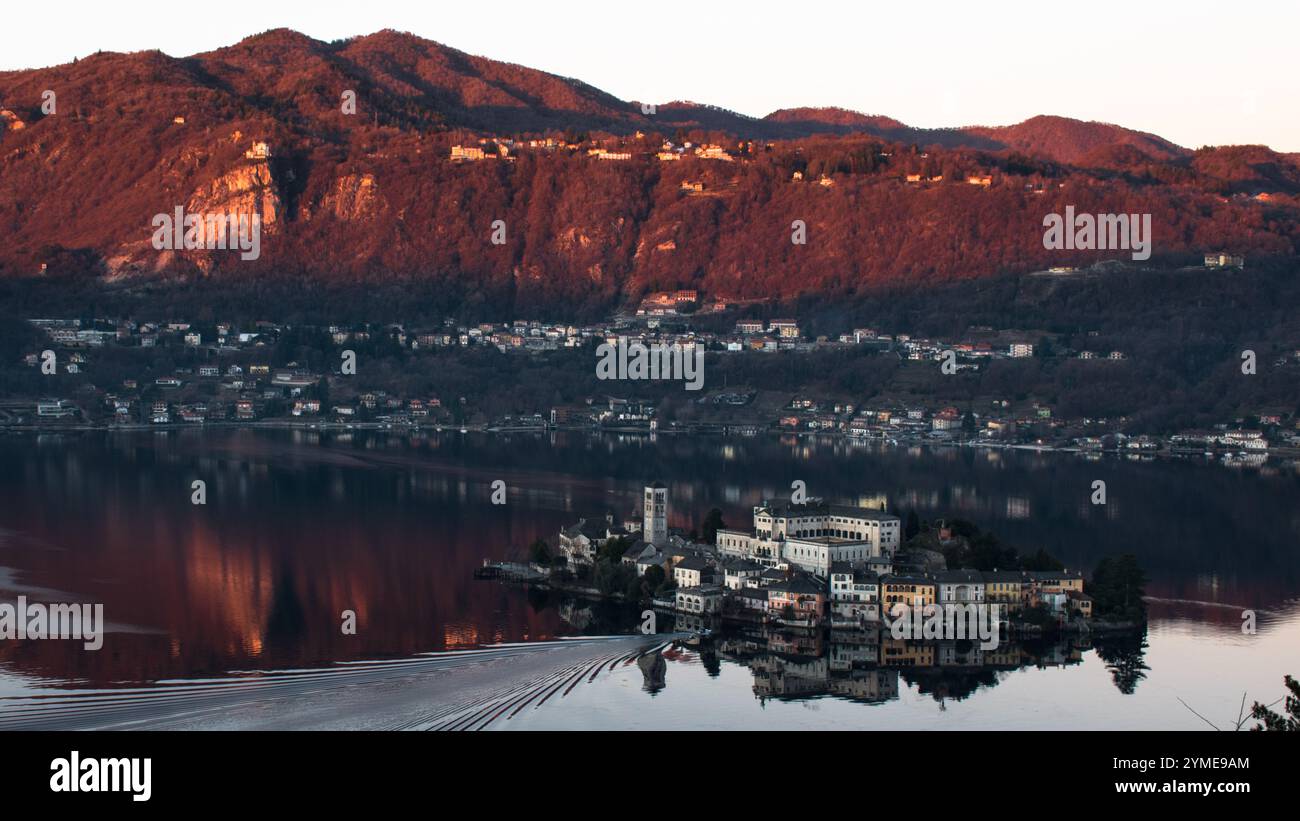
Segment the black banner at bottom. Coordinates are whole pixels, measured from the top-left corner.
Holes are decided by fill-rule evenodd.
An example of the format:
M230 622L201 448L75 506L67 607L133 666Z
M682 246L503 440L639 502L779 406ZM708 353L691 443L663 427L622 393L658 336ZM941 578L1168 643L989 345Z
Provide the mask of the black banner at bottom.
M385 801L429 801L458 796L487 796L495 809L517 802L521 808L564 797L593 801L600 795L650 801L659 793L703 796L716 793L713 783L740 801L803 801L821 792L829 799L843 790L871 792L874 805L934 800L960 793L970 799L1024 800L1140 802L1194 798L1220 809L1261 798L1281 799L1292 792L1297 740L1292 733L1057 733L1039 732L911 733L577 733L405 734L356 732L192 733L119 734L9 733L0 744L6 798L21 798L47 806L103 807L132 812L158 809L331 808Z

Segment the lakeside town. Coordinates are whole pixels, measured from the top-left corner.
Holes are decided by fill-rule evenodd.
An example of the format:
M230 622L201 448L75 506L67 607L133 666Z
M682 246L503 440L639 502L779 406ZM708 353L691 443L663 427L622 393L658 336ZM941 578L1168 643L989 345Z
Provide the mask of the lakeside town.
M879 509L831 504L816 498L755 505L751 529L726 528L719 511L711 511L702 524L703 534L668 528L669 491L661 482L645 486L641 515L620 521L613 513L583 517L557 534L558 553L542 540L531 546L527 562L484 561L477 578L502 579L597 598L651 602L659 611L711 620L815 629L872 630L890 626L903 614L957 609L991 612L995 625L1033 634L1137 629L1145 622L1141 594L1143 575L1130 556L1103 560L1088 581L1081 569L1065 567L1044 551L1026 557L965 521L921 523L911 515L905 528L902 518ZM1100 589L1100 606L1084 585ZM1002 562L1002 566L979 570L976 565Z
M835 435L864 440L1025 447L1144 458L1157 455L1208 457L1233 465L1292 464L1300 451L1300 418L1291 407L1260 407L1255 414L1223 419L1210 426L1157 433L1127 433L1128 417L1068 417L1047 402L1013 395L958 402L925 395L878 395L857 401L837 392L709 383L686 406L667 413L663 401L629 394L591 393L575 401L555 402L537 396L532 412L503 414L476 405L473 398L374 386L383 380L356 378L356 350L416 358L479 351L536 358L583 352L597 345L677 346L689 354L702 349L711 359L788 353L809 355L843 353L895 359L908 373L942 369L955 376L999 363L1036 362L1045 358L1087 360L1090 367L1126 368L1129 357L1121 350L1067 348L1044 333L976 327L963 339L934 339L858 326L835 337L809 337L796 318L736 319L730 331L698 328L701 318L722 315L735 306L724 300L704 300L694 291L652 293L635 308L601 323L579 325L531 320L470 325L448 318L436 327L389 324L310 326L259 321L254 323L45 318L28 320L44 339L14 364L50 381L43 393L25 398L11 394L0 402L0 429L248 424L365 427L388 429L534 430L577 429L654 433L714 433L752 435L768 432ZM327 369L283 356L289 338L318 340L332 349L338 363ZM1278 356L1273 367L1300 369L1300 349Z
M1130 6L1077 15L961 3L925 9L941 23L918 39L917 10L896 7L588 9L521 4L451 10L399 4L328 8L270 4L204 20L99 7L58 25L18 9L0 84L0 454L0 729L47 733L149 730L130 745L14 744L11 786L149 804L198 793L237 766L283 782L342 758L345 784L272 791L268 800L225 785L231 803L323 803L428 794L428 763L383 746L378 732L463 732L532 764L530 733L644 732L610 763L654 759L671 732L856 732L887 741L882 758L928 778L933 743L969 739L1017 784L975 787L1048 808L1073 795L1285 793L1288 758L1261 733L1207 736L1206 730L1300 730L1300 515L1300 301L1300 144L1283 46L1300 7L1232 7L1201 15ZM1042 47L1090 66L1072 76L1019 68ZM272 732L235 757L193 731ZM702 49L683 30L705 23L724 33ZM1089 731L1084 747L1030 734ZM304 757L286 731L321 731Z

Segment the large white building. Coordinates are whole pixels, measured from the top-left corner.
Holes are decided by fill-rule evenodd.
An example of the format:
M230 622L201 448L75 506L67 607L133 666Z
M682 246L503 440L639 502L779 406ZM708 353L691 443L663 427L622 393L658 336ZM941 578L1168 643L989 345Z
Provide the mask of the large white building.
M766 566L788 563L815 574L827 576L833 563L842 562L862 568L869 559L884 556L892 556L901 544L901 523L898 517L871 509L832 505L816 500L803 504L765 504L754 507L754 526L752 532L720 529L717 534L717 545L720 555L750 559Z

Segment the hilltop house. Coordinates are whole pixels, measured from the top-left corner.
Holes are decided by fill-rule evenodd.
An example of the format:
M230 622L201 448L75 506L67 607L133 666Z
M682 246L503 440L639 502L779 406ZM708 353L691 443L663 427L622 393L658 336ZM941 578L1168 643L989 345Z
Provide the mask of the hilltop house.
M484 149L480 147L471 146L453 145L450 150L449 159L454 162L469 161L475 161L484 159L486 155Z
M255 141L250 149L245 152L246 159L257 161L262 161L269 160L272 155L272 151L268 143L264 141Z
M1231 267L1240 268L1244 267L1244 257L1240 255L1232 255L1225 252L1217 252L1204 255L1204 266L1208 268L1224 268Z

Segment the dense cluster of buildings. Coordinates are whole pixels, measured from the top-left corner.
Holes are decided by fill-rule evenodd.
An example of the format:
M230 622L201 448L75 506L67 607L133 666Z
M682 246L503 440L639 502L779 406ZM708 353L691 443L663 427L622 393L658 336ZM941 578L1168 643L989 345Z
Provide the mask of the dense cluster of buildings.
M458 144L451 146L448 157L449 162L458 163L497 160L512 162L523 152L560 153L585 156L598 161L626 162L637 158L662 162L679 162L684 159L694 159L732 163L736 161L738 156L753 151L752 141L740 141L734 149L718 144L696 144L687 140L679 144L665 139L656 147L644 132L637 132L628 138L612 137L596 140L575 140L562 137L550 137L519 140L498 136L478 138L474 144Z
M524 153L560 154L590 158L597 161L679 163L686 159L716 163L735 164L751 160L758 151L772 151L777 147L775 142L756 143L751 140L740 140L730 145L667 140L638 131L631 135L578 139L562 136L554 136L522 140L497 135L480 137L450 146L447 160L452 163L491 161L513 162ZM928 186L945 182L944 174L922 174L903 168L889 175L909 185L924 184ZM987 189L995 183L994 175L981 171L956 175L948 181ZM829 188L835 185L834 179L823 172L817 176L816 184ZM1045 182L1025 183L1025 190L1037 194L1044 194ZM789 177L791 183L802 183L807 178L803 170L794 170ZM877 158L887 165L895 154L891 151L877 151ZM703 187L698 183L683 183L683 190L698 191ZM924 162L930 155L922 152L917 159Z
M1039 608L1063 621L1072 617L1092 618L1094 602L1084 591L1084 578L1079 570L1045 571L980 571L964 569L934 571L894 570L892 560L861 563L837 562L824 574L807 572L790 563L765 568L749 560L697 558L691 561L691 576L679 580L673 603L676 610L687 614L731 616L749 620L804 626L828 625L835 628L860 628L887 623L897 604L915 610L933 605L966 604L997 604L1002 615L1011 618L1031 608ZM698 582L690 586L681 586L682 582Z
M85 327L78 319L37 319L30 322L47 333L55 357L47 366L43 351L26 354L23 363L32 368L54 367L55 372L95 378L95 350L111 345L149 349L177 348L194 354L203 364L176 367L164 375L129 377L104 388L88 382L81 389L82 404L67 398L43 398L36 402L37 419L102 418L118 423L185 424L212 421L253 421L267 417L351 419L363 416L379 421L414 421L440 417L442 404L438 396L398 396L382 390L349 393L344 401L330 402L319 398L330 375L313 372L292 361L279 368L270 365L271 351L286 327L261 321L244 331L222 322L205 333L186 321L160 323L98 320ZM364 327L345 329L338 326L319 329L337 344L368 340L371 334L386 331Z
M1080 571L981 571L956 569L935 572L916 569L899 556L902 543L900 518L878 510L829 504L816 499L800 503L764 503L753 508L753 528L746 530L719 528L715 544L695 542L668 527L668 491L661 483L645 486L640 518L617 522L611 513L583 518L559 533L560 552L570 570L595 565L602 547L615 538L629 544L620 559L642 576L659 567L672 590L671 608L683 614L718 616L805 626L862 627L883 622L895 605L998 604L1007 615L1037 606L1063 619L1076 615L1091 618L1093 601L1084 592L1084 580Z
M439 397L380 390L359 394L335 373L312 373L292 362L273 369L269 354L286 331L305 332L342 350L379 339L413 354L436 349L490 347L500 352L528 354L596 346L676 346L689 355L702 348L711 355L860 348L906 360L978 369L992 359L1024 359L1042 354L1027 334L972 328L975 338L953 341L885 333L863 326L833 338L809 339L796 318L739 319L730 333L701 330L675 318L682 311L698 314L727 310L726 299L705 300L691 288L647 294L635 311L587 325L531 320L469 324L450 319L420 327L401 323L293 327L271 322L198 324L187 321L32 319L56 355L55 372L76 376L79 394L51 392L33 407L35 420L112 421L155 424L305 418L333 422L416 426L470 420L479 428L607 427L661 431L655 402L615 396L597 396L573 404L538 407L530 414L492 420L458 397L445 408ZM877 396L862 404L808 393L794 394L784 408L767 402L761 410L754 407L754 390L709 390L695 401L715 407L686 428L672 422L673 430L758 433L767 430L837 434L862 440L986 442L1142 455L1206 453L1249 465L1263 460L1273 448L1300 448L1300 420L1290 408L1265 408L1254 418L1227 420L1207 430L1189 430L1162 436L1124 436L1125 418L1060 418L1047 402L990 397L959 407L942 402ZM167 351L172 359L196 363L159 374L143 362L140 374L97 384L99 351L110 346ZM1055 344L1051 355L1103 360L1121 368L1127 357L1120 351L1067 350ZM24 365L45 370L43 350L26 352ZM1299 350L1282 354L1276 366L1300 367Z

